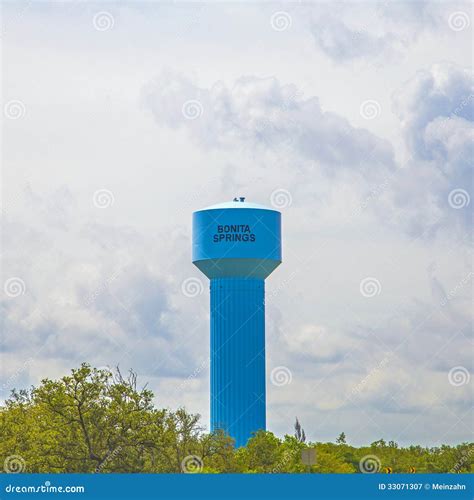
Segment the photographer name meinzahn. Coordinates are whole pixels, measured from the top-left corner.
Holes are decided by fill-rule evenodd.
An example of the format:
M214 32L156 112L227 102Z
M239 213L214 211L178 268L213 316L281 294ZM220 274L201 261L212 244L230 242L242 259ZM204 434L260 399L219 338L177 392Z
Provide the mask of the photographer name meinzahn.
M438 483L432 483L431 488L433 490L466 490L466 485L457 483L456 484Z

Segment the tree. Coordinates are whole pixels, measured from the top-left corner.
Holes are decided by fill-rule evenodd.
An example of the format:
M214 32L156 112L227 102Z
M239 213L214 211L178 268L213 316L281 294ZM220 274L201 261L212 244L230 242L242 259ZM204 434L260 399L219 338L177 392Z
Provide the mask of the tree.
M386 447L386 442L382 439L376 441L371 444L371 447L376 448L382 448Z
M99 473L122 472L191 472L214 473L229 472L262 473L351 473L360 471L361 463L369 456L375 465L392 467L393 472L407 472L415 468L417 472L469 473L474 471L474 443L462 443L456 446L443 445L432 448L417 446L402 447L393 441L377 440L369 446L356 448L347 444L345 433L341 433L335 443L308 443L300 422L296 419L294 435L286 435L282 440L269 431L258 431L248 442L246 446L235 449L233 439L221 431L209 433L200 425L200 415L188 413L184 407L174 410L156 408L153 403L154 395L146 386L138 387L136 374L132 370L124 376L118 368L114 374L108 370L99 370L83 364L69 375L56 380L44 379L38 387L14 391L0 408L0 462L15 468L14 472L78 472ZM309 447L316 449L316 463L309 467L302 463L302 450Z
M200 456L202 459L204 467L208 472L212 471L223 472L238 472L238 467L235 459L234 446L234 440L223 432L222 430L218 430L209 434L203 434L200 438Z
M341 433L336 440L336 443L341 444L346 444L346 436L344 432L341 432Z
M107 370L97 370L84 363L70 375L55 381L46 379L41 382L40 386L29 391L14 392L0 413L0 426L1 430L0 451L2 456L20 455L24 461L28 472L182 472L184 459L189 456L214 456L228 457L232 444L230 438L203 435L199 423L199 415L188 414L182 407L175 412L153 408L153 393L145 387L138 388L136 375L132 370L125 378L119 370L114 374Z
M316 453L317 455L316 464L311 467L312 472L323 473L354 473L355 469L353 465L345 462L343 458L337 452L333 452L322 446L318 446Z
M305 432L302 428L299 422L297 417L296 416L296 421L294 426L295 430L295 434L294 434L297 440L301 442L305 442L306 440Z
M272 472L279 464L282 458L281 442L273 433L261 430L256 433L248 442L246 447L238 449L237 458L240 468L244 472Z

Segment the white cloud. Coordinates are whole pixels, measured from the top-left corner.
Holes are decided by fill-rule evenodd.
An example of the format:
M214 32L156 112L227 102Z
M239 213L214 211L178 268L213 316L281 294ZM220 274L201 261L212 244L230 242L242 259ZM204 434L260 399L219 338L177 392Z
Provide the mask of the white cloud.
M339 169L351 169L373 179L379 178L383 172L393 168L393 153L388 143L365 130L352 127L346 119L334 113L323 112L317 98L313 97L305 98L295 85L283 85L276 78L240 77L230 88L218 81L208 89L199 87L180 74L164 73L145 87L143 101L150 109L158 123L173 127L184 127L205 147L219 147L235 149L252 147L260 151L268 149L295 155L303 162L317 161L328 173L337 175ZM190 100L199 102L203 110L198 118L189 121L183 113L183 105Z
M350 3L327 5L323 3L311 10L311 18L310 29L317 47L336 64L356 62L375 63L380 66L396 63L406 56L426 33L447 31L449 13L457 9L455 2L438 3L420 0L412 2L376 2Z
M218 82L208 89L198 87L181 75L165 73L144 89L144 100L159 124L185 128L191 136L206 148L251 149L261 156L266 150L293 162L294 171L300 170L309 181L308 166L317 162L317 169L328 177L334 178L338 189L344 189L340 178L346 171L349 176L342 180L361 189L358 193L362 206L369 197L369 209L377 212L381 219L402 226L410 235L430 237L447 219L464 224L468 222L467 210L461 213L451 210L447 202L450 190L461 187L469 191L469 179L472 171L473 141L472 110L474 106L472 75L468 71L450 64L437 64L429 71L422 71L395 93L394 108L403 124L407 147L412 156L410 162L402 168L397 168L392 147L388 142L365 130L353 127L342 117L334 113L323 112L316 97L304 98L297 86L280 84L275 78L244 77L238 80L229 88ZM197 119L189 120L182 114L182 105L192 98L202 105L202 113ZM301 189L299 179L294 178L288 188Z
M461 210L453 210L449 203L449 195L452 190L461 188L472 196L472 168L474 128L474 82L472 73L466 69L447 63L434 65L430 70L421 70L394 94L394 110L401 119L410 159L396 180L397 184L393 191L392 199L396 207L409 212L407 219L411 233L419 235L424 230L429 236L440 224L445 228L453 227L462 235L470 225L472 206Z

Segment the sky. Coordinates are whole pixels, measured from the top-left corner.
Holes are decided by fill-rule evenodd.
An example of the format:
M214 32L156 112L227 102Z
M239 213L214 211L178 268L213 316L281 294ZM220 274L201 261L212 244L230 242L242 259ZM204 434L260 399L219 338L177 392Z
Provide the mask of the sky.
M191 263L191 211L240 196L283 212L283 263L266 282L267 428L279 436L291 433L297 416L310 441L334 441L343 430L349 443L360 446L382 438L404 444L435 445L473 440L472 400L473 336L471 311L473 276L472 255L474 96L472 61L473 10L470 2L84 2L4 2L1 7L2 141L0 401L12 390L64 375L84 361L98 367L131 369L154 391L156 406L174 409L180 406L201 414L203 425L209 428L209 282Z

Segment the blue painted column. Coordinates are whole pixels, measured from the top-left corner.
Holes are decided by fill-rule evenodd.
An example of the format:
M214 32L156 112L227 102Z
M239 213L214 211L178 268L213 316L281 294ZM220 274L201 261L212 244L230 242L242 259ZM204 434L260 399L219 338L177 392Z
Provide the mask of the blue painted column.
M235 438L237 447L246 445L253 432L266 427L265 392L265 322L264 299L264 279L228 277L210 279L211 333L211 431L222 429Z

